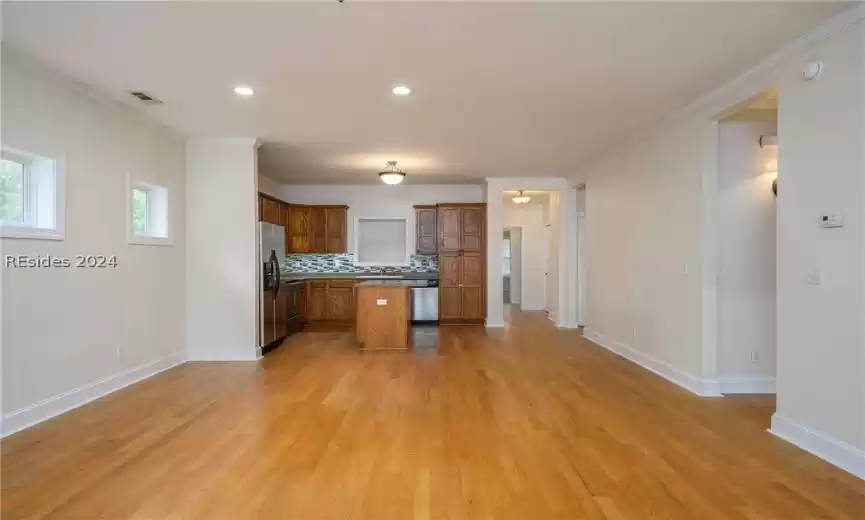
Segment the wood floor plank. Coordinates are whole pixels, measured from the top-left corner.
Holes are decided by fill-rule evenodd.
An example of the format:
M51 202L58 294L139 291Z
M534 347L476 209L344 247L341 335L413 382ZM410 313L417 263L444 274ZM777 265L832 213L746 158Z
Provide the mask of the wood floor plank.
M309 331L293 336L259 363L189 363L2 440L2 519L213 520L278 519L329 520L552 519L791 520L823 518L858 520L865 518L865 483L766 433L775 400L770 395L701 399L583 339L578 332L557 330L542 314L514 313L505 329L440 328L437 345L404 353L359 353L350 331Z

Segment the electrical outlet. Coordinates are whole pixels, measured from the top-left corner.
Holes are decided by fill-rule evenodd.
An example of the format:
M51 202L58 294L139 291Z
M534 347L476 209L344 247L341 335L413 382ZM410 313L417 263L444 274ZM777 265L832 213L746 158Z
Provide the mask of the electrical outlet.
M750 361L753 363L758 363L760 360L760 356L758 351L751 351L750 354Z
M815 270L809 272L805 274L805 284L810 285L818 286L822 284L822 275L819 270Z

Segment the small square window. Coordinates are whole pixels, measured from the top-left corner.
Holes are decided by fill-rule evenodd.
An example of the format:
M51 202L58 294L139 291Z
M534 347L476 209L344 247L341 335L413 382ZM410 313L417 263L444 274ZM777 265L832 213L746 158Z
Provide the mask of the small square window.
M148 229L147 223L148 207L148 191L140 188L133 188L133 233L138 236L146 236Z
M5 223L16 225L24 225L25 199L26 194L25 185L25 164L12 159L2 158L2 170L0 170L0 219Z
M65 202L62 161L28 152L3 147L0 162L0 236L7 238L27 238L60 240L64 238L64 206Z
M127 220L128 224L128 240L129 244L150 245L170 245L168 189L155 184L135 180L129 177L128 204Z

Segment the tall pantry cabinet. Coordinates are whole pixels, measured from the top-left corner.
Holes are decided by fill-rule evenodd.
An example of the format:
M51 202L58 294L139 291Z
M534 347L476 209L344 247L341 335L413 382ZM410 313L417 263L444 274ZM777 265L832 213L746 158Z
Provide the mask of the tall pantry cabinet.
M439 319L442 324L460 324L483 323L486 313L486 204L439 204L437 210L438 223L439 283Z

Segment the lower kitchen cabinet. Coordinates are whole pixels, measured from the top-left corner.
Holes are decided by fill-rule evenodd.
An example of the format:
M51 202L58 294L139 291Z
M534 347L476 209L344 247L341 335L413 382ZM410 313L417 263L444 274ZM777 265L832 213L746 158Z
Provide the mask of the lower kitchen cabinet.
M355 297L354 292L355 280L317 280L311 281L307 299L308 321L313 322L325 322L352 323L355 319Z
M348 287L341 286L329 287L328 292L328 296L330 300L330 320L335 321L350 322L355 320L354 288L353 285Z
M485 316L485 271L484 256L473 253L451 254L441 255L439 263L439 320L443 323L479 323L483 321Z
M311 281L308 297L308 320L310 322L327 320L328 313L327 311L328 307L327 286L326 281Z

